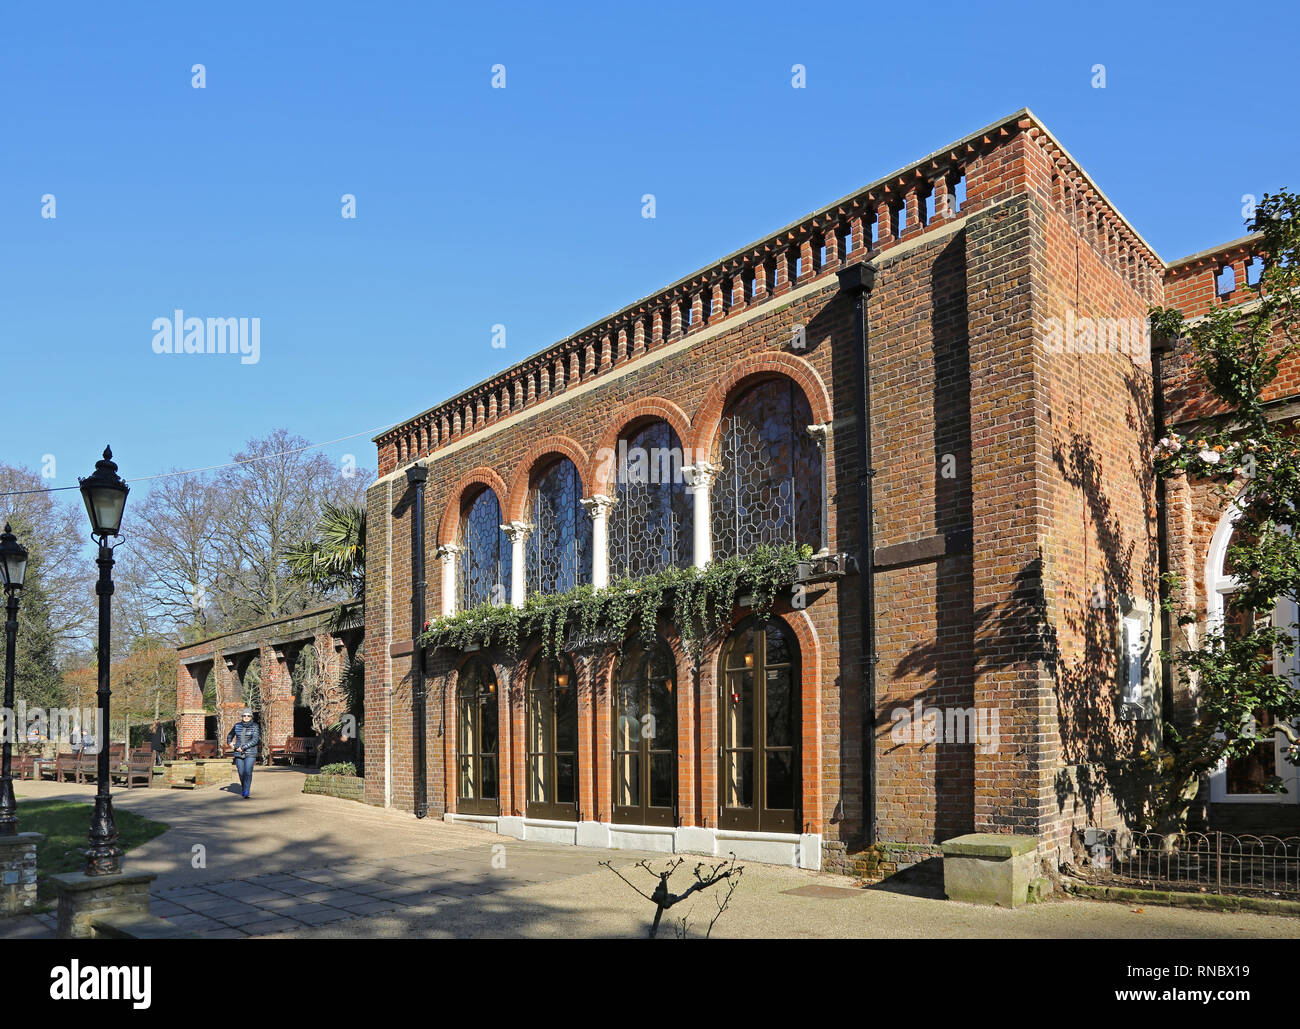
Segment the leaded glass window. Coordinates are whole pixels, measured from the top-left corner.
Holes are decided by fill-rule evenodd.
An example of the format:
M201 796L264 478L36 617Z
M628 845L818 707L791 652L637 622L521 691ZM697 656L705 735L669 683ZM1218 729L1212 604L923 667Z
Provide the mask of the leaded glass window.
M560 593L591 582L592 529L590 518L581 506L582 486L576 467L568 458L561 458L536 476L531 496L531 514L533 527L526 544L527 589L529 593Z
M483 489L463 508L459 534L458 585L457 595L461 610L467 610L490 601L500 606L508 601L511 578L512 548L501 528L502 518L498 499L492 489Z
M746 389L730 404L721 426L718 460L721 469L712 488L712 539L715 558L749 554L759 545L806 544L819 551L823 546L822 503L823 462L821 449L807 428L813 423L810 405L801 390L789 379L771 379Z
M682 448L677 434L666 421L654 421L620 439L614 505L609 514L609 564L612 577L642 577L673 567L688 567L692 562L692 510L682 471Z

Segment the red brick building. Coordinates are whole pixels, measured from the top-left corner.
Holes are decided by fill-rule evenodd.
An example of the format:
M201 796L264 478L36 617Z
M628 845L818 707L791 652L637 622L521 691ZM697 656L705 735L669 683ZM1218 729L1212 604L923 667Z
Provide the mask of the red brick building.
M523 838L725 854L822 868L867 839L924 847L969 831L1032 833L1053 856L1076 827L1116 825L1134 815L1127 763L1155 734L1168 702L1159 665L1159 515L1152 463L1157 375L1169 393L1164 420L1175 425L1198 403L1181 354L1152 358L1147 308L1171 300L1192 314L1219 302L1213 280L1225 261L1245 267L1250 240L1167 266L1034 115L1024 109L814 212L584 329L377 437L379 477L368 493L366 800L484 825ZM784 598L765 627L735 612L735 630L695 667L667 622L649 652L614 641L548 660L534 639L516 653L427 653L424 711L414 711L412 584L422 554L428 618L488 600L520 604L528 594L742 552L760 542L808 543L838 572L809 587L801 607ZM1188 485L1171 489L1170 567L1203 567L1216 520ZM631 476L625 453L680 453L668 480ZM865 479L872 495L871 555L858 490ZM661 732L647 739L634 726L652 710ZM876 661L864 661L864 630L874 625ZM870 419L858 398L865 349Z

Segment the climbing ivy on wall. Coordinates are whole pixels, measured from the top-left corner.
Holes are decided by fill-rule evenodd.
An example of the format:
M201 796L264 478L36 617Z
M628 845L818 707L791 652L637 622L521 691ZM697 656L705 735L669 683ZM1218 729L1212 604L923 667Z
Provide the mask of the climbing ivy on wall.
M618 579L599 591L586 584L559 594L530 596L522 608L489 603L428 623L418 642L428 648L470 649L495 647L514 653L525 639L540 638L551 657L564 649L571 639L620 644L633 630L646 640L654 636L660 614L670 618L687 648L698 652L704 641L724 623L740 600L748 597L754 614L762 620L768 617L778 594L796 581L798 563L812 556L812 547L760 546L750 555L716 561L703 568L674 568L636 579Z

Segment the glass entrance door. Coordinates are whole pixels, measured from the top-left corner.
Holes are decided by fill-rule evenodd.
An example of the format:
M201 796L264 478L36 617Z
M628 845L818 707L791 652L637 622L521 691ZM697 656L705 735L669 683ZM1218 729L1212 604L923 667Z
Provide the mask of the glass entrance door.
M778 832L796 832L799 783L798 711L799 651L793 636L783 624L775 621L762 625L752 621L736 629L724 650L720 684L721 736L720 759L721 809L719 821L720 828Z
M616 823L670 826L675 824L676 796L676 753L675 662L670 648L660 639L648 650L633 646L620 662L615 676L613 738L614 793L613 819Z
M472 658L462 669L457 681L457 711L458 777L457 812L494 815L499 813L498 764L498 698L495 674L487 662Z
M529 782L527 812L532 817L574 821L577 817L577 748L578 730L577 707L577 679L572 662L562 653L555 661L541 656L535 663L529 680L527 741L528 777Z

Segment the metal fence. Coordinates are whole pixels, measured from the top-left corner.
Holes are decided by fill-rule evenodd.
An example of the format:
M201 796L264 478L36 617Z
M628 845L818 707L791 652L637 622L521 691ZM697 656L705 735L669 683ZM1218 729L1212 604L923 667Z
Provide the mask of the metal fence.
M1300 896L1300 838L1191 832L1167 835L1116 830L1101 836L1090 845L1091 859L1088 878L1097 883L1198 892L1231 894Z

